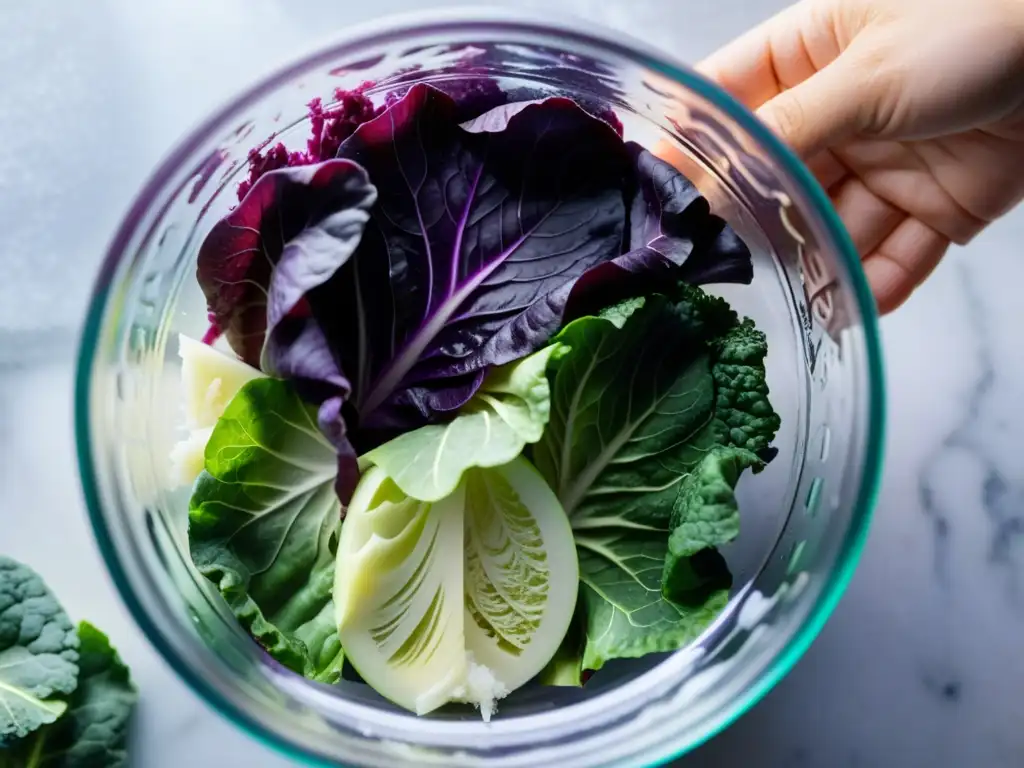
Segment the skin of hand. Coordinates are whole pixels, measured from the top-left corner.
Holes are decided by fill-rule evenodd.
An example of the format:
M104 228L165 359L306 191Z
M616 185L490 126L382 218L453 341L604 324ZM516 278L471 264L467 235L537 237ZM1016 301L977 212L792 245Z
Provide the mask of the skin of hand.
M801 0L728 45L696 67L750 108L805 160L831 198L863 260L863 266L881 313L897 308L932 271L951 243L964 244L1024 198L1024 0Z

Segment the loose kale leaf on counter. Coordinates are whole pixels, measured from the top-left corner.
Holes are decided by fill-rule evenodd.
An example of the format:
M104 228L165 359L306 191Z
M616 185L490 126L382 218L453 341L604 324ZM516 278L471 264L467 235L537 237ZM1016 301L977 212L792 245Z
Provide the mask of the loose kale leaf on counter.
M125 764L128 726L137 695L127 670L103 633L84 621L76 629L52 593L33 570L9 558L0 555L0 768L117 768Z
M251 381L232 400L215 427L205 452L205 468L194 488L189 515L189 541L192 558L198 570L215 584L241 624L271 656L302 675L325 682L336 682L342 673L343 655L337 635L331 594L342 508L333 487L337 470L335 451L318 430L315 415L288 382L270 378Z
M6 747L36 730L56 721L67 710L67 696L76 689L79 671L79 641L70 619L39 576L28 567L0 555L0 748Z
M55 723L39 730L13 747L6 764L0 752L0 768L20 766L35 768L121 768L127 764L128 729L138 694L131 680L129 671L104 633L83 621L78 627L77 634L80 641L80 669L78 686L70 697L67 712Z

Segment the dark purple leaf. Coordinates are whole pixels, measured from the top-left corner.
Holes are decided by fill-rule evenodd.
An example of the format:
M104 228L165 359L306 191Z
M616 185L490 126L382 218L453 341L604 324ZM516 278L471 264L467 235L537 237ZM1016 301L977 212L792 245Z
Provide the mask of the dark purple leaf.
M625 298L655 292L667 285L680 281L698 285L713 283L750 283L753 275L751 254L746 246L724 220L710 213L710 206L694 185L672 166L633 142L625 144L633 160L634 173L629 198L629 234L626 253L589 270L573 285L564 314L565 321L592 314Z
M377 119L364 124L341 146L340 154L363 165L381 194L355 256L331 281L309 294L310 305L341 367L352 381L353 399L363 431L414 427L461 406L476 391L487 367L517 359L543 344L559 326L570 285L588 269L621 253L626 216L622 191L630 160L616 132L566 99L555 98L479 117L469 131L457 124L457 105L450 97L428 86L418 85Z
M745 245L723 219L711 214L709 204L693 184L674 167L633 142L628 142L627 147L634 160L635 186L629 211L630 223L629 251L653 251L682 266L681 279L696 285L723 282L749 284L753 276L751 254ZM651 258L649 253L638 258Z
M353 253L360 239L377 195L364 170L348 160L331 160L321 164L273 171L260 178L237 208L215 225L201 245L198 257L197 279L206 297L211 317L238 355L249 364L259 367L266 333L292 312L309 291L328 280Z
M694 249L683 266L678 278L693 285L702 285L716 283L750 284L753 278L753 266L751 253L746 245L732 228L722 218L710 213L706 222L694 239Z
M478 74L471 64L457 66L460 75L458 79L439 81L432 86L451 97L457 104L456 118L458 122L470 120L508 102L509 97L495 79L484 74ZM394 97L389 93L389 102L394 103L402 94L393 91Z

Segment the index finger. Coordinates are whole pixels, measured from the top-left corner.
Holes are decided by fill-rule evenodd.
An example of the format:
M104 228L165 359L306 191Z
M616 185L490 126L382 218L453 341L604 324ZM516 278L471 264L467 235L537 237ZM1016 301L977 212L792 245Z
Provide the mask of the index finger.
M698 72L716 83L751 110L755 110L785 90L794 87L808 78L838 53L819 55L817 62L808 43L805 26L815 15L804 2L790 6L733 40L694 67Z

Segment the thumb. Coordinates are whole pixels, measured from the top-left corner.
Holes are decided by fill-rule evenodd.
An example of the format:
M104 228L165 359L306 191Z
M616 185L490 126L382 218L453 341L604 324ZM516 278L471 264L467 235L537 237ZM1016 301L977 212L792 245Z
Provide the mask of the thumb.
M872 100L872 91L865 82L865 68L847 51L804 81L772 98L757 110L757 116L802 158L810 158L822 150L851 137L866 127L867 117L876 110Z

